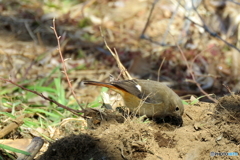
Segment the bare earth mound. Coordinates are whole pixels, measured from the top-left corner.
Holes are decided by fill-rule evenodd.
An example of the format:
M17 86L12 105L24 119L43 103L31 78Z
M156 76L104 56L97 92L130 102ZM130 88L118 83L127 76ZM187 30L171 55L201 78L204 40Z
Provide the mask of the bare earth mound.
M158 159L185 159L189 160L200 159L239 159L239 155L237 156L240 152L240 126L239 121L240 109L240 96L234 95L230 96L226 96L219 99L219 104L201 103L190 106L185 106L185 113L183 117L184 123L182 127L177 127L166 123L164 124L156 124L155 122L149 121L142 122L140 118L127 119L123 122L124 119L120 120L114 116L115 114L108 111L104 116L102 121L98 123L98 126L94 125L96 129L86 130L86 132L79 135L74 135L58 140L50 146L46 152L41 156L40 160L55 159L59 159L63 160L72 159L82 159L86 160L93 159L115 160L128 159L145 159L149 160ZM235 156L222 156L218 155L214 156L210 156L210 152L221 153L231 153Z

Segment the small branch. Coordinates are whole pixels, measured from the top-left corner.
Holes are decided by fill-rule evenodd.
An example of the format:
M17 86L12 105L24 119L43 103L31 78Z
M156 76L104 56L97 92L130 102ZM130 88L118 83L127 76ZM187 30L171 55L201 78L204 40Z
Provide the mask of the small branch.
M0 138L4 137L5 136L14 130L15 130L20 126L23 124L23 120L25 117L25 115L22 115L18 117L17 120L9 124L2 129L0 131Z
M197 14L201 21L203 25L201 25L193 21L189 18L185 16L186 20L187 19L196 25L203 28L203 29L213 37L215 37L222 41L229 46L235 49L239 52L240 52L240 49L235 46L232 44L228 42L218 35L217 33L213 32L208 28L200 14L198 12L196 8L193 3L193 0L192 1L192 6L194 10Z
M75 114L76 115L81 116L77 113L82 113L85 111L83 110L81 111L72 109L64 105L60 104L60 103L45 96L41 93L39 93L35 91L28 89L10 80L2 78L0 78L0 80L11 83L12 84L19 87L20 88L27 91L39 96L46 100L55 104L60 107L65 109Z
M30 153L30 155L19 154L21 155L16 159L19 160L33 160L37 153L39 153L39 152L42 147L44 143L44 140L40 137L34 137L31 142L26 149L27 150L25 151Z
M215 99L209 96L209 94L204 91L198 82L197 82L193 72L192 69L188 63L188 62L181 48L177 42L176 41L173 35L171 33L170 35L174 38L172 39L176 42L175 43L179 50L182 56L182 57L186 64L187 68L188 69L193 80L193 83L195 83L199 89L200 91L201 92L205 95L211 100L216 103L217 103L219 102ZM197 56L196 56L194 60L195 60Z
M159 42L155 41L150 38L146 37L145 35L141 35L141 39L144 39L154 44L165 47L176 47L176 45L173 45Z
M153 9L154 11L155 6L159 0L155 0L152 5L149 15L147 19L147 21L145 25L141 35L140 38L144 38L145 37L145 33L149 24L150 24L150 20L152 15Z
M53 29L55 35L57 40L58 45L58 49L59 53L62 63L63 69L63 73L65 74L70 90L74 97L74 98L77 102L81 109L84 110L83 106L82 106L78 100L76 95L74 91L70 80L69 79L67 72L66 66L65 63L65 59L64 61L63 56L62 54L60 40L61 36L58 36L56 29L55 21L55 17L53 20L53 27L50 28Z
M126 80L129 79L133 79L130 74L129 74L127 70L122 64L117 53L116 49L114 47L114 52L112 51L108 45L102 32L101 27L100 29L101 35L105 44L105 45L112 55L116 61L119 69L120 69L120 73L122 74L124 79Z
M155 0L152 5L150 12L148 16L147 21L145 25L141 35L140 34L140 39L144 39L150 42L160 46L164 46L167 47L165 46L171 47L175 47L175 45L169 45L164 42L157 42L146 36L145 33L150 23L150 18L151 20L153 9L154 11L155 6L159 0ZM166 32L169 30L168 28Z
M157 78L158 82L160 77L160 72L163 64L165 60L165 56L162 61L158 70L158 80Z
M233 97L233 94L234 96L233 91L232 93L230 89L227 85L223 84L223 85Z
M36 37L30 28L28 22L24 22L24 24L30 36L37 45L38 43L37 38Z
M179 50L183 58L186 63L186 65L188 69L190 72L191 78L192 76L193 81L197 86L201 92L205 95L211 100L216 103L217 103L219 102L215 99L209 96L208 93L205 92L200 85L196 80L193 72L187 61L187 60L182 50L178 44L176 43Z

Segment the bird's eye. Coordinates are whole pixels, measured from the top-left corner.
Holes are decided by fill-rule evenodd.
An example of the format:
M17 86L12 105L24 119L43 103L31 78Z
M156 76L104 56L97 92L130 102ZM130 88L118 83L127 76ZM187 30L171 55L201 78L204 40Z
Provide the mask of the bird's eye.
M177 107L176 106L175 111L178 111L179 109L179 107Z

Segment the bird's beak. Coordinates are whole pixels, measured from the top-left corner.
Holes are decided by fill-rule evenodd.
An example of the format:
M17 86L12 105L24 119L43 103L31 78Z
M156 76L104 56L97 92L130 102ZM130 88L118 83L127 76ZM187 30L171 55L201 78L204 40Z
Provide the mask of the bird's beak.
M183 121L182 116L176 115L178 116L172 116L172 119L171 124L176 125L181 127L183 125Z
M178 115L168 115L163 118L156 118L156 117L153 119L157 122L155 123L169 123L173 125L180 126L180 128L183 124L183 121L182 116Z

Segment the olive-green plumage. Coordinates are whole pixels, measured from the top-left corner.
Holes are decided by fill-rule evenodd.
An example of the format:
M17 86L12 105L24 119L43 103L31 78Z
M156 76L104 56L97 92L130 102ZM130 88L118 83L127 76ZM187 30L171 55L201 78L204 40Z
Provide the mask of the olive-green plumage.
M132 80L115 81L110 83L97 82L93 81L84 81L84 84L91 85L101 86L110 88L118 93L122 96L126 106L131 110L129 111L135 112L140 115L147 115L148 117L159 118L163 118L167 116L172 116L180 118L183 114L184 110L184 107L182 103L180 98L174 91L164 84L160 82L150 80L134 79Z

